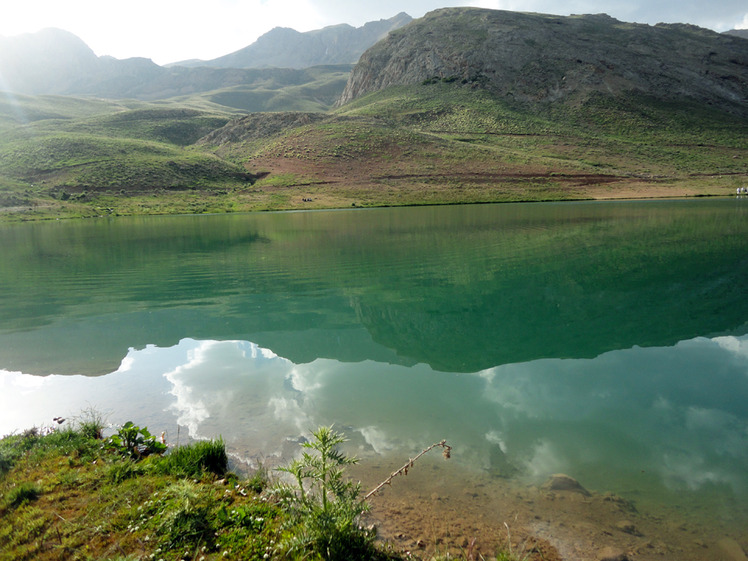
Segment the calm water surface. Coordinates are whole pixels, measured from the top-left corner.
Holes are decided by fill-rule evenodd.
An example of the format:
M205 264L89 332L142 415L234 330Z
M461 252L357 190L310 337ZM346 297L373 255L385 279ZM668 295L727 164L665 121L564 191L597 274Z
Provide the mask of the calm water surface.
M544 480L551 473L567 472L592 489L701 509L713 519L745 522L748 493L748 200L722 200L468 206L192 217L142 218L0 226L0 435L48 422L57 415L74 416L89 406L105 412L112 424L132 420L175 439L223 436L234 454L250 462L282 461L296 450L293 440L319 424L336 423L365 462L392 454L403 457L445 437L453 446L457 466L523 482Z

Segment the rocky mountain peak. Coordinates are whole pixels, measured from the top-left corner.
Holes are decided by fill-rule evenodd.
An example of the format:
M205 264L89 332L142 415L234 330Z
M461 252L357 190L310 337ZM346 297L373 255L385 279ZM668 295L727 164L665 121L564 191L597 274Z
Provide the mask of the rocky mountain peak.
M538 103L581 101L596 91L611 94L634 91L664 99L690 99L710 104L735 113L746 114L748 105L748 41L689 25L665 24L654 26L621 22L605 14L572 16L533 14L473 8L445 8L431 12L407 26L394 31L364 53L352 73L339 103L343 104L367 93L395 85L414 85L436 80L456 82L465 86L484 88L509 100Z

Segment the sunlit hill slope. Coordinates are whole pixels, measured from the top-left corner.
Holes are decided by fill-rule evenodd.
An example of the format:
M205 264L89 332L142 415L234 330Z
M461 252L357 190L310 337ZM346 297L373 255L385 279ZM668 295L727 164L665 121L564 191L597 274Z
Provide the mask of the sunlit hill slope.
M748 183L748 39L685 25L650 26L624 23L605 16L564 17L475 9L443 9L394 30L363 54L356 66L322 66L299 69L161 68L145 60L107 62L114 68L151 68L152 81L139 74L138 97L113 93L97 97L61 95L59 90L14 90L7 55L0 47L0 66L7 92L0 95L0 218L6 219L184 212L216 212L357 206L667 196L725 195ZM64 80L73 60L90 60L83 45L63 33L68 49L58 49L59 80ZM183 86L165 87L166 70L180 79ZM106 87L127 81L113 70Z

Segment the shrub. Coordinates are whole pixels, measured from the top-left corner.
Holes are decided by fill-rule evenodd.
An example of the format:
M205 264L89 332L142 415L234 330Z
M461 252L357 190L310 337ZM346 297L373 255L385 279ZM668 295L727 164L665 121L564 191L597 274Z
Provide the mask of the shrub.
M261 494L270 484L270 477L267 470L264 466L261 465L246 482L245 486L257 494Z
M118 484L128 479L139 476L143 473L143 470L129 460L119 461L108 467L107 473L107 477L110 482L114 484Z
M79 433L83 436L90 439L98 440L102 439L102 432L106 425L103 415L93 408L90 408L82 411L77 424Z

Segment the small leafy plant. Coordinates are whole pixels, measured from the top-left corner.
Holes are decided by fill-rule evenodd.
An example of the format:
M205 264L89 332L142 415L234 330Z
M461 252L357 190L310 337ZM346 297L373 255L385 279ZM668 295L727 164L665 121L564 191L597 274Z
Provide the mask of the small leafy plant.
M407 474L419 458L433 449L440 447L445 460L451 457L451 448L444 439L426 448L364 496L360 497L361 485L344 479L344 468L358 462L357 458L348 456L338 450L338 446L346 441L345 437L331 427L323 427L311 432L313 440L300 444L305 450L300 458L278 469L292 476L293 483L277 483L270 492L279 499L280 506L290 515L291 524L286 526L286 532L277 552L285 558L322 559L330 561L363 559L374 560L401 559L375 546L376 529L365 529L361 524L361 516L370 509L367 500L398 476Z
M124 455L134 459L138 459L153 454L161 454L165 452L167 448L166 444L160 441L148 431L147 427L139 427L128 420L118 431L118 432L107 439L107 445Z
M345 455L336 448L346 440L343 435L328 427L321 427L312 432L313 440L302 444L304 450L302 457L279 469L293 476L294 484L278 483L272 491L280 500L282 506L291 516L294 531L280 545L283 555L294 557L307 555L328 560L366 558L373 552L374 531L365 530L359 524L361 515L368 510L368 505L360 496L360 485L343 479L344 467L357 463L358 459Z

